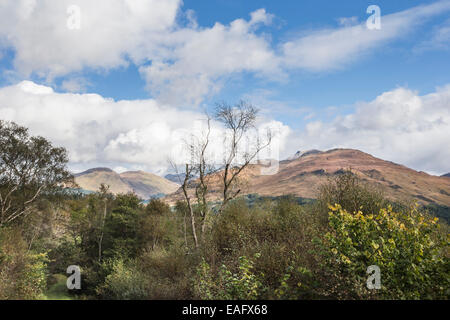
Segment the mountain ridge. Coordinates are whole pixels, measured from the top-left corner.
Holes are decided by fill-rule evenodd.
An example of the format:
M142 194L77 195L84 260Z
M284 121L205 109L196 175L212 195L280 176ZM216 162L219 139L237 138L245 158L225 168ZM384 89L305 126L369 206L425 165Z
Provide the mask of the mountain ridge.
M426 173L417 171L400 164L377 158L367 153L354 149L344 149L340 148L326 151L316 151L309 153L301 154L293 159L280 161L278 172L273 175L261 176L261 170L265 166L258 164L253 164L243 171L241 177L242 184L240 187L242 195L251 194L258 194L262 196L272 196L293 195L305 198L317 198L320 186L329 179L349 169L364 181L381 188L385 193L387 197L393 200L406 201L416 200L424 204L436 204L450 206L450 180L445 177L434 176ZM210 200L221 199L219 174L209 177ZM169 196L165 199L171 203L182 198L180 191Z
M156 196L158 197L175 192L179 187L179 185L164 178L148 172L140 171L129 171L121 173L120 174L111 169L102 167L100 168L92 168L80 173L74 175L76 183L83 189L89 191L97 191L102 183L109 185L110 190L113 194L128 193L134 193L142 199L147 200Z

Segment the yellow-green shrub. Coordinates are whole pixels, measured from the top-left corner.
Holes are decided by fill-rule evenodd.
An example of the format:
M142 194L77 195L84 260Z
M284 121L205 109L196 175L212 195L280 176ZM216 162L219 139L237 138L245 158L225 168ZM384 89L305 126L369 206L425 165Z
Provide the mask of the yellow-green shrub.
M343 298L431 299L440 298L448 298L449 282L449 261L444 252L448 247L448 239L442 239L438 234L438 219L419 212L416 207L400 212L394 212L390 206L374 214L365 214L360 211L355 214L349 213L339 205L330 206L329 219L330 231L326 234L322 242L326 259L325 269L328 273L329 281L328 293L334 297ZM366 286L367 277L366 270L371 264L379 267L381 271L381 290L369 290Z
M237 272L232 272L226 265L222 265L219 269L217 274L213 275L209 266L204 259L197 268L197 276L194 282L194 289L197 295L202 299L220 299L231 300L235 299L240 300L253 300L257 299L261 296L263 289L260 279L261 275L256 274L254 270L254 261L242 255L239 259L239 266ZM261 255L255 254L254 258L258 259Z
M0 231L0 299L18 299L22 300L41 299L45 298L43 293L46 288L47 268L48 259L46 253L38 253L28 250L27 245L18 229L1 228Z

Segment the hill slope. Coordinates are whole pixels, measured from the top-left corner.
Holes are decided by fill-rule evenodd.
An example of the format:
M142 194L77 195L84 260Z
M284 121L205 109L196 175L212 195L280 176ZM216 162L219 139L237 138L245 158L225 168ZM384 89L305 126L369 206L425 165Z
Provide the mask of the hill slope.
M281 161L279 171L273 175L265 176L260 174L262 165L252 165L242 174L241 194L249 194L256 193L263 196L278 196L290 194L305 198L316 198L321 184L326 182L329 178L341 173L349 168L362 179L381 188L385 193L387 197L393 200L417 200L424 204L435 203L441 205L450 206L450 178L433 176L423 172L419 172L395 163L376 158L366 153L351 149L335 149L324 152L306 152L288 160ZM210 178L211 201L220 197L220 177L217 175ZM178 193L167 198L168 202L172 202L182 196Z
M83 189L91 191L97 191L102 183L106 184L110 186L110 191L115 194L133 192L132 188L130 187L128 183L121 178L119 174L108 168L93 168L81 173L75 175L75 182Z
M148 199L154 196L169 194L174 192L180 187L176 184L166 179L153 174L141 171L126 172L119 174L108 168L94 168L75 175L75 182L83 189L91 191L97 191L102 183L106 184L110 186L110 191L114 194L134 192L143 199Z
M126 181L136 194L142 198L147 199L153 196L160 194L170 194L178 190L179 185L169 180L151 173L146 172L142 171L131 171L119 174L122 180Z

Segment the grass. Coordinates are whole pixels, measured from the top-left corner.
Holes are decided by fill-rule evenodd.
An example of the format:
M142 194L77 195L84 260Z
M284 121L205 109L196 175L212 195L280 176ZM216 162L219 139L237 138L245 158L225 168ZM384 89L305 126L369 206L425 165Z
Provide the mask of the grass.
M73 296L69 294L66 284L67 278L65 275L59 274L57 274L52 276L54 280L56 282L49 286L49 288L46 293L46 299L49 300L73 300L74 298Z

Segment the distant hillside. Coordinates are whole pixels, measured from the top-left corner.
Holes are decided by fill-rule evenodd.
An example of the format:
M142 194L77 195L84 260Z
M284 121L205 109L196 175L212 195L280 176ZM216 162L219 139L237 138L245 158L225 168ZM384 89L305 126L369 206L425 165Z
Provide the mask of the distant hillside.
M102 183L106 184L110 186L110 191L115 194L133 192L143 199L148 199L154 197L160 197L175 192L179 187L177 184L159 176L149 173L141 171L126 172L119 174L108 168L94 168L75 175L75 181L82 189L92 191L97 191Z
M388 198L395 200L417 200L421 203L427 205L433 203L450 207L450 179L431 175L413 170L402 165L376 158L366 153L351 149L336 149L323 152L315 150L311 152L298 153L289 160L280 161L278 174L265 176L260 174L263 166L258 164L249 166L242 174L241 194L258 194L262 196L279 196L291 194L299 197L316 199L321 184L325 183L327 179L339 174L349 168L363 180L380 187ZM220 198L220 173L208 178L211 192L211 200ZM166 198L168 202L172 202L182 196L178 191L178 193Z
M305 152L299 151L298 151L292 156L287 159L288 160L294 160L304 156L321 153L321 151L314 149L313 150L303 151Z
M442 177L446 177L450 178L450 173L448 173L441 176Z
M151 197L156 196L160 197L162 193L163 194L170 194L178 190L179 185L169 180L154 174L142 171L131 171L119 174L122 180L126 181L136 194L142 198L147 199Z
M110 191L115 194L133 192L133 190L129 184L121 178L119 174L110 169L106 168L93 168L81 173L75 175L75 180L78 185L83 189L91 191L97 191L102 183L106 184L110 186Z
M167 174L163 177L166 179L173 182L178 184L181 180L181 182L183 181L185 177L185 173L181 173L179 174Z

